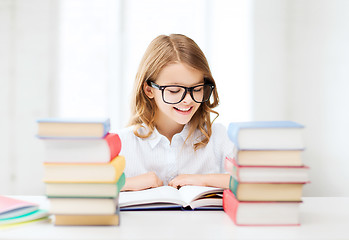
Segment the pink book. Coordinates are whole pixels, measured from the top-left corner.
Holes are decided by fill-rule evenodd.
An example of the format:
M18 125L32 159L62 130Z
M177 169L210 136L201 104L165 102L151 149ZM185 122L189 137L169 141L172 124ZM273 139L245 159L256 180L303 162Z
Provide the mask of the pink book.
M0 220L3 219L20 216L34 211L38 209L39 208L38 204L33 203L8 197L2 196L0 196Z
M234 159L226 157L224 164L225 170L229 172L236 180L240 182L251 183L256 183L260 182L269 183L309 183L309 166L248 166L244 166L238 165Z

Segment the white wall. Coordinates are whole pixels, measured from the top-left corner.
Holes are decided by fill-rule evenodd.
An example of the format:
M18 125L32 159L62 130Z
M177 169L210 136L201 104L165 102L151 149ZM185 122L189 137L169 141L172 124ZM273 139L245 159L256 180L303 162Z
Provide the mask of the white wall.
M36 118L48 116L51 108L54 76L55 34L55 1L39 0L15 0L1 0L0 5L0 98L1 103L0 114L0 144L1 148L0 155L0 194L30 194L42 192L43 187L42 180L42 146L35 137L36 129Z
M306 137L307 148L303 156L304 162L311 167L311 175L312 183L307 185L304 192L304 196L349 196L349 189L347 185L349 178L347 171L349 167L349 153L347 149L347 139L349 116L346 106L349 101L349 96L347 92L349 88L349 14L349 2L344 0L305 0L291 0L287 1L271 0L259 1L255 0L255 30L254 113L254 120L268 120L273 119L298 121L306 126Z
M347 94L349 74L349 31L348 27L349 17L349 2L344 0L256 0L253 3L253 21L254 25L253 38L253 72L246 75L253 77L252 103L253 109L252 118L256 120L294 120L306 125L306 135L307 149L304 154L304 160L311 168L312 183L306 186L305 196L349 196L349 189L346 185L349 180L349 175L345 172L349 165L349 154L346 150L349 116L345 106L349 99ZM42 173L43 151L41 143L35 139L36 119L53 115L58 97L54 95L58 76L57 52L59 35L57 23L59 19L58 12L60 4L58 0L0 0L0 7L0 194L39 194L43 192ZM114 81L117 74L110 64L121 60L117 58L111 60L108 66L111 73L106 81ZM116 39L118 32L122 33L124 29L117 29L109 41ZM210 53L213 58L217 57L216 53ZM221 35L222 30L215 30ZM114 48L114 53L121 50Z

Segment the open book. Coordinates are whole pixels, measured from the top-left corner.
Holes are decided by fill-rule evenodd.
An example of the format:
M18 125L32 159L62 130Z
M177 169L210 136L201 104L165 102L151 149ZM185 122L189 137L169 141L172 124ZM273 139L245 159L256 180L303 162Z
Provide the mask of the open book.
M120 210L135 210L158 209L170 209L174 208L185 209L222 209L222 194L224 189L220 188L197 186L183 186L178 190L175 188L168 186L162 186L160 187L138 191L120 192L119 201Z

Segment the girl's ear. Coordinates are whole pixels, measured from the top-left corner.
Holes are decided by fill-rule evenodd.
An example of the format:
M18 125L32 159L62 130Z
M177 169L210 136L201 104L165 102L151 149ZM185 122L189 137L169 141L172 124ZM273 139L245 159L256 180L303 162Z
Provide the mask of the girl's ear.
M148 85L146 82L144 82L143 87L143 89L145 93L150 99L154 98L153 88L149 86Z

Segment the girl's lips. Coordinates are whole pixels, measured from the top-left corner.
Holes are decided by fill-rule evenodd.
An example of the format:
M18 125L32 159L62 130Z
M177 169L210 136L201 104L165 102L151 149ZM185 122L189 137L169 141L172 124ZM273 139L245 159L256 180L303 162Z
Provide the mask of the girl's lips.
M180 108L174 107L174 108L177 112L181 114L186 115L190 114L193 108L194 107L184 108Z

